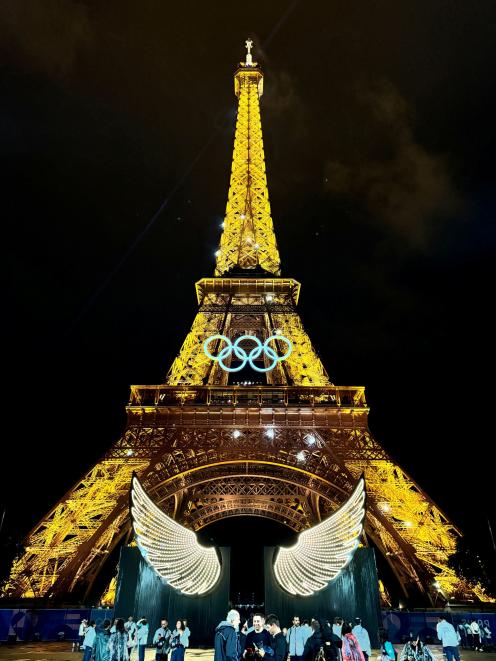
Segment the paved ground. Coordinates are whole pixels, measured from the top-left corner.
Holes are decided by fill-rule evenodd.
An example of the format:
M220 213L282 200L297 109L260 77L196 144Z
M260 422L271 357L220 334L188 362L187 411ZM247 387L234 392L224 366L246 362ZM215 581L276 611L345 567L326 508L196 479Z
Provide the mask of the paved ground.
M72 653L72 644L67 642L54 642L50 643L18 643L10 645L0 644L0 661L81 661L82 653ZM213 649L188 649L185 661L213 661ZM496 661L496 653L479 653L461 650L461 661ZM154 649L146 649L146 661L154 661L155 656ZM440 648L431 646L438 659L443 659ZM395 645L398 651L401 651L401 645ZM133 661L137 660L137 655L133 654ZM372 660L378 655L373 652Z
M0 661L81 661L82 657L82 653L72 653L72 643L66 642L52 642L42 643L32 643L0 644ZM186 661L212 661L213 657L213 650L189 649L186 655ZM155 657L155 650L150 648L146 650L146 661L154 661ZM137 653L132 656L132 661L137 661Z

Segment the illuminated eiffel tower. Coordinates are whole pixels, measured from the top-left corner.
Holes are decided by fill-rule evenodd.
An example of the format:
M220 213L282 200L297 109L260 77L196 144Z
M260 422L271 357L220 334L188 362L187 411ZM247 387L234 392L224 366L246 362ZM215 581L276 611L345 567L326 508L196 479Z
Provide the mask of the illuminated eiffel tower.
M455 548L458 531L438 507L373 438L367 425L368 410L363 387L344 387L333 385L297 313L300 284L290 277L282 277L267 188L259 101L263 91L263 74L251 54L251 40L246 41L247 55L234 74L234 89L239 101L228 201L214 275L195 283L199 310L163 385L131 386L126 432L33 529L25 541L25 551L14 563L3 589L3 596L63 598L70 594L83 598L94 594L99 574L115 548L132 540L128 498L132 473L136 472L150 496L170 516L195 531L221 518L244 514L275 519L298 532L318 522L347 499L359 475L365 474L368 500L363 544L372 544L383 554L406 596L423 592L427 602L441 591L447 598L458 590L487 601L482 589L462 585L447 563Z

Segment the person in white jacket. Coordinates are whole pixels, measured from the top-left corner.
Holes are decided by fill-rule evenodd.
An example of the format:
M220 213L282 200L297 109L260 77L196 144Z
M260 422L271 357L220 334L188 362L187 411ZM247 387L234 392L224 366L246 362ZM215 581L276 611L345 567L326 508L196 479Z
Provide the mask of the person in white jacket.
M352 630L353 635L355 636L358 642L364 656L365 661L368 661L368 657L371 656L371 645L369 635L367 630L362 626L361 619L357 617L355 620L355 625Z
M89 624L88 628L86 629L83 644L84 651L83 656L83 661L90 661L93 654L93 648L95 643L96 633L95 629L96 623L93 619Z
M472 630L473 643L475 651L479 651L483 652L484 651L482 646L480 632L481 634L479 625L475 619L472 619L470 624L471 632Z
M453 657L456 661L460 661L459 644L458 636L452 624L448 623L444 617L445 616L438 616L438 623L436 627L438 637L441 641L443 649L443 652L446 656L446 661L453 661Z
M86 631L88 627L88 620L83 618L80 624L78 634L78 641L74 642L72 647L72 651L78 651L82 648L85 635Z

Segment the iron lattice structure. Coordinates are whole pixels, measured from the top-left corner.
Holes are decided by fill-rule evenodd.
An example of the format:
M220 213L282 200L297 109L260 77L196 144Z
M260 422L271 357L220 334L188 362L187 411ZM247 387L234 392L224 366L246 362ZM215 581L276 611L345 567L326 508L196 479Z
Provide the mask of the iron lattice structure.
M368 493L364 543L372 541L385 557L406 595L420 591L428 597L436 596L435 580L447 597L458 591L487 601L483 590L462 584L447 563L454 550L458 531L431 499L385 451L370 433L364 387L339 387L332 385L297 312L300 284L293 279L280 277L280 263L269 206L259 105L263 76L249 54L235 73L235 91L239 101L231 176L224 228L217 257L216 274L195 284L199 308L192 326L162 386L131 386L127 428L121 438L27 536L24 553L14 562L2 595L19 597L64 596L76 590L81 595L90 595L103 564L116 546L131 539L128 494L132 472L136 472L147 491L168 515L196 531L225 516L248 515L270 517L298 532L322 520L347 499L358 476L364 472ZM292 340L293 354L264 375L262 384L236 385L228 373L204 354L205 339L219 333L233 340L249 333L264 341L276 331ZM273 340L273 349L285 353Z

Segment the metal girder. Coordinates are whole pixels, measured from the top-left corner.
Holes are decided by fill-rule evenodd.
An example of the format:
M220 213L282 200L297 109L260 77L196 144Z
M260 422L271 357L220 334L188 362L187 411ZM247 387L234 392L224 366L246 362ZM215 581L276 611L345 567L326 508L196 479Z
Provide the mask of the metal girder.
M133 471L140 471L149 463L130 458L126 461L105 459L92 468L38 524L27 537L24 543L25 550L14 562L8 579L2 588L2 596L29 597L39 597L50 593L65 567L78 555L80 547L98 531L106 523L107 535L102 546L108 546L111 537L116 534L117 528L114 521L108 520L119 497L127 493ZM98 549L91 549L90 553L99 553ZM86 562L86 556L81 558L81 563Z
M216 274L221 276L236 267L248 270L260 267L267 273L278 275L280 271L280 260L271 215L265 168L265 164L259 102L259 92L262 73L256 67L236 72L237 86L237 93L239 100L230 183L223 230L217 255Z

